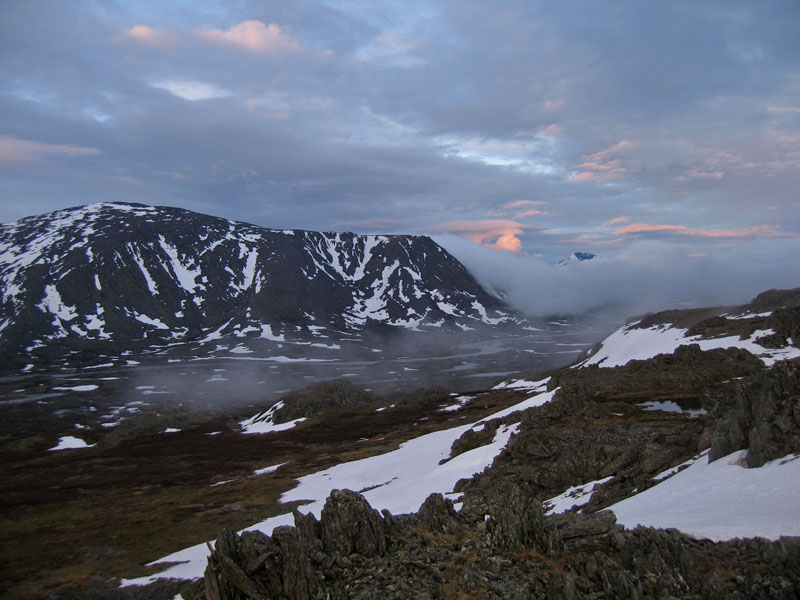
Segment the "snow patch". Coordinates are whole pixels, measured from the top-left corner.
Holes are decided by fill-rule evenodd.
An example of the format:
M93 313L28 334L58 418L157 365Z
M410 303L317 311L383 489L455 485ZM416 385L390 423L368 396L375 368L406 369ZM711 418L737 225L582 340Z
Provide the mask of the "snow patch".
M635 528L638 524L658 528L676 528L692 537L721 541L735 538L764 537L774 541L783 536L800 536L800 503L796 502L800 494L800 461L798 455L790 455L770 462L759 468L745 468L741 466L746 456L747 450L740 450L709 463L706 453L679 472L650 488L609 507L616 514L618 522L628 528Z
M545 515L551 515L560 514L568 511L575 507L583 507L589 503L594 492L597 487L611 480L615 476L611 476L589 482L581 485L571 487L561 494L543 502L543 507L545 510Z
M285 462L252 471L255 476L270 474L278 470L282 466L288 463Z
M94 446L94 444L90 445L82 439L71 436L64 436L59 438L59 441L57 445L49 449L51 451L55 451L69 449L89 448Z

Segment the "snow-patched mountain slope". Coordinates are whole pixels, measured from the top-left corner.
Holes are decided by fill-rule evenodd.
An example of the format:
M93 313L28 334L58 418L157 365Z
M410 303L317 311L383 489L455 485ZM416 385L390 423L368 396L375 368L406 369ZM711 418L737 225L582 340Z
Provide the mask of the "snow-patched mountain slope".
M731 308L667 311L632 322L609 335L594 353L576 366L585 367L596 365L603 367L625 366L630 360L645 360L661 354L671 354L681 345L698 344L703 351L721 348L742 348L757 356L768 366L776 362L800 357L798 324L800 320L800 295L797 290L772 291L760 295L750 304Z
M560 268L564 267L568 265L587 261L598 258L598 256L594 254L585 252L573 252L568 256L556 263L555 267Z
M274 230L173 208L121 203L103 203L58 211L0 226L0 345L5 353L25 353L50 345L95 348L141 341L212 340L231 335L280 341L282 336L331 330L357 332L374 323L416 329L446 326L465 328L511 321L506 306L483 290L457 260L426 236L363 235L292 230Z

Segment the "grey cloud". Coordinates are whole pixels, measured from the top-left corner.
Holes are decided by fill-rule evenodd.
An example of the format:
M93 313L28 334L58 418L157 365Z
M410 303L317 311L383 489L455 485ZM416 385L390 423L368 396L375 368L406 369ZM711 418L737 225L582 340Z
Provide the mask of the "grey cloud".
M621 251L609 251L592 260L555 268L552 261L525 256L514 256L480 247L460 239L436 237L488 287L505 293L511 304L531 315L568 314L599 307L615 307L620 318L651 311L695 306L730 305L745 302L766 289L796 287L800 285L800 270L788 267L788 256L796 256L800 248L800 240L794 239L752 241L734 246L720 247L712 255L698 255L685 245L663 241L636 241Z
M521 199L542 201L547 214L518 217L532 227L519 236L526 251L554 260L574 250L639 248L645 234L621 237L603 223L623 214L644 223L725 229L779 224L786 232L800 232L797 203L800 118L794 111L800 78L799 15L793 2L545 3L518 2L354 3L350 10L338 2L96 2L18 2L5 7L0 33L0 134L44 144L70 144L100 150L100 154L73 159L53 157L44 166L0 167L0 221L97 200L121 199L180 206L269 226L333 229L344 223L403 222L411 234L447 221L495 218L509 202ZM226 31L247 19L278 24L297 41L297 50L275 57L210 42L196 32L206 26ZM197 82L231 95L190 101L151 84L162 81ZM661 238L684 253L707 253L723 263L737 257L721 251L720 240L681 240L662 234ZM136 24L171 31L170 48L138 44L119 35ZM760 274L740 274L747 281L761 281Z

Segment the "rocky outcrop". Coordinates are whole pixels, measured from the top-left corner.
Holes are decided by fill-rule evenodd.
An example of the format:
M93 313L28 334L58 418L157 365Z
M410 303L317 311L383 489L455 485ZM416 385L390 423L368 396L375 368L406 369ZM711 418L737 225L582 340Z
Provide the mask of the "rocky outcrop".
M291 392L281 397L282 406L273 413L273 422L277 424L304 417L308 418L318 416L331 409L343 407L374 403L380 401L377 397L345 380L338 380L319 383L301 390Z
M366 557L382 556L386 550L386 544L382 518L366 501L362 496L348 490L333 490L322 510L321 529L321 537L324 550L330 554L339 554L345 556L356 553Z
M332 492L318 521L314 516L296 514L296 528L278 528L271 537L223 533L206 572L206 597L220 600L247 598L315 598L381 600L396 598L698 598L702 599L793 598L800 596L800 539L738 540L722 543L692 539L675 530L623 529L605 507L653 485L656 475L710 447L716 457L747 447L749 467L800 449L800 363L785 362L768 370L747 351L731 349L706 352L690 345L670 354L612 369L568 369L553 375L551 387L561 387L550 403L506 418L520 425L490 469L455 485L462 494L460 510L440 494L430 495L414 515L377 514L359 494L345 490ZM548 516L543 501L578 483L607 478L578 511ZM486 422L483 434L467 435L453 445L453 454L474 448L493 436L501 420ZM643 401L672 401L686 408L705 409L691 413L644 410Z
M747 467L760 467L766 462L800 450L800 363L795 362L778 363L767 372L753 376L737 387L733 405L715 427L710 453L710 460L715 460L736 450L747 449Z
M319 598L377 600L419 598L703 598L793 598L800 594L800 539L786 539L773 543L758 539L717 544L693 540L673 530L636 529L629 532L616 525L613 513L573 514L542 518L541 505L528 495L523 487L511 485L501 493L509 502L493 504L486 515L456 511L440 495L429 496L417 514L381 518L360 495L347 491L334 491L319 522L300 516L297 528L279 527L271 538L259 534L222 532L206 572L205 590L182 590L186 599L240 600L247 598ZM371 523L368 543L358 546L364 530L356 534L338 525L351 524L358 514ZM374 543L378 537L386 544Z

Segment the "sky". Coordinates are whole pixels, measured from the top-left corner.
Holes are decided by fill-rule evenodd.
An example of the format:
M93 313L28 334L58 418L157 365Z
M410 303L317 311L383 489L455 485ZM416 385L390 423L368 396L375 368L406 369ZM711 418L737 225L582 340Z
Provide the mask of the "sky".
M800 243L800 1L782 1L470 1L293 0L289 1L0 0L0 222L92 202L127 201L174 206L276 228L432 235L487 280L548 266L574 251L592 252L642 274L664 264L676 272L681 289L716 286L748 288L800 285L800 270L794 262Z

